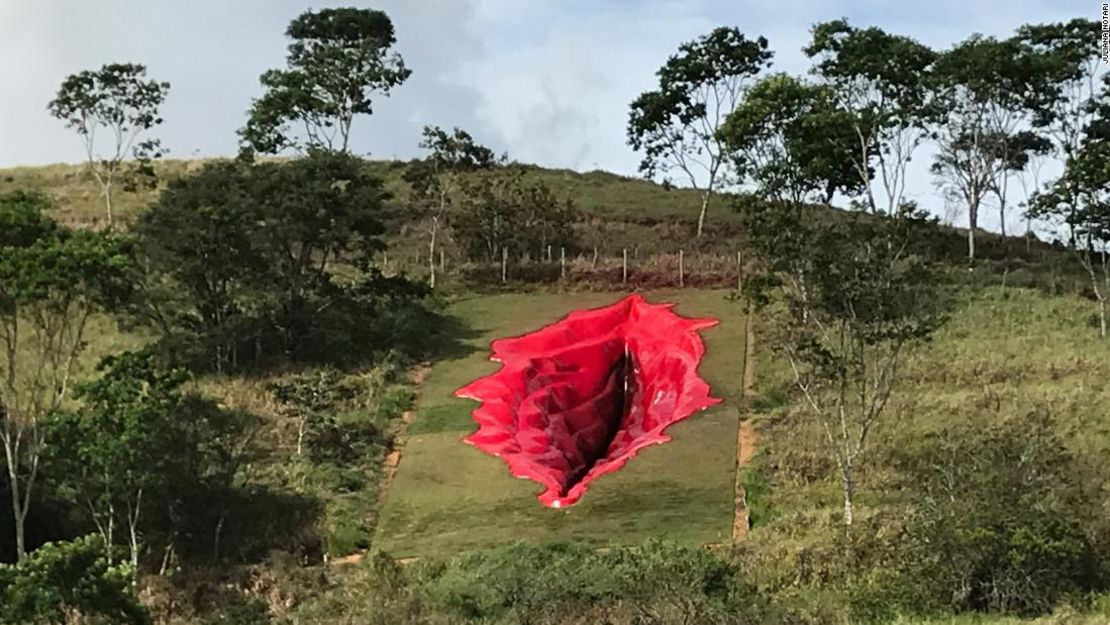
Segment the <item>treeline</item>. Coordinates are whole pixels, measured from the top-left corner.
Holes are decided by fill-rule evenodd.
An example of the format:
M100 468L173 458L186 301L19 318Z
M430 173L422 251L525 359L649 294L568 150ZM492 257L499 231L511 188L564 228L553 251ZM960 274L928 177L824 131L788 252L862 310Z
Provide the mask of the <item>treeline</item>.
M839 20L816 24L803 51L814 63L805 77L771 72L772 51L766 37L749 38L737 28L723 27L683 45L657 72L659 86L632 101L627 130L630 145L645 155L640 168L645 175L675 175L703 193L697 232L700 238L711 196L722 189L754 194L758 201L830 203L834 197L846 197L853 208L870 214L892 215L918 207L905 196L907 166L927 143L935 149L931 168L938 192L955 211L967 215L967 258L974 263L980 213L994 206L1004 235L1010 211L1020 207L1028 227L1036 219L1052 228L1063 245L1072 250L1089 279L1089 289L1098 304L1104 337L1110 244L1107 234L1110 176L1106 168L1109 76L1101 59L1101 23L1081 18L1062 23L1024 25L1006 39L975 35L944 50L935 50L909 37ZM1065 171L1057 180L1045 180L1041 173L1045 161L1056 158Z

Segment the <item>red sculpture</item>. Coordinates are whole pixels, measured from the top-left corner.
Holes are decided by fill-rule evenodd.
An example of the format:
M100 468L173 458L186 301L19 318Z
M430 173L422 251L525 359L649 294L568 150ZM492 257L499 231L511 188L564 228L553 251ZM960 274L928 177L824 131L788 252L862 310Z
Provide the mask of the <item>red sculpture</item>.
M706 349L697 331L717 324L717 319L686 319L671 312L672 304L651 304L635 293L607 307L572 312L559 322L519 337L493 341L491 360L504 364L497 373L477 380L456 391L456 396L483 402L472 414L480 428L464 440L488 453L503 458L513 476L534 480L547 488L537 499L546 506L557 508L576 504L594 479L620 469L640 448L669 441L665 428L721 401L710 396L710 387L695 371Z

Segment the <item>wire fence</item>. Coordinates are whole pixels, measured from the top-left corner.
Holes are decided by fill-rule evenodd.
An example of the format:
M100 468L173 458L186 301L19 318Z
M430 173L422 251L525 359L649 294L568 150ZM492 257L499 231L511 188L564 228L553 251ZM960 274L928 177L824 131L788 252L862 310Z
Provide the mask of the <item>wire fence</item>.
M429 252L425 250L391 258L387 252L378 256L378 268L387 275L405 275L411 278L424 280L438 288L454 284L497 286L544 284L632 289L677 288L741 288L747 263L742 250L729 254L682 249L672 253L647 253L641 249L624 248L603 252L596 248L589 250L552 247L538 255L516 254L508 247L502 247L497 261L477 262L459 259L442 249L436 251L429 263Z

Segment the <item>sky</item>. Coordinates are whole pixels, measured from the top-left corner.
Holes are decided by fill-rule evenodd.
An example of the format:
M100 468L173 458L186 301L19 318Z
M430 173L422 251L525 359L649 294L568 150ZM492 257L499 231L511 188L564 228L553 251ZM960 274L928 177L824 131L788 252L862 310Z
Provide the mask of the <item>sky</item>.
M173 158L232 156L251 99L260 96L258 77L264 70L284 66L287 22L306 9L353 5L384 10L394 21L399 51L414 74L388 98L376 101L374 115L354 122L352 150L374 158L411 158L419 155L420 130L425 124L465 128L481 142L520 161L581 171L601 169L634 176L640 157L626 144L625 129L629 102L655 85L654 72L679 45L722 25L737 26L750 37L765 35L775 53L773 70L804 74L811 65L801 52L813 23L845 17L858 26L876 25L942 50L975 32L1007 37L1019 24L1067 20L1081 15L1098 20L1101 3L1095 0L941 0L926 3L884 0L395 0L328 2L289 0L0 0L0 167L81 161L85 153L78 137L47 113L46 107L64 76L108 62L145 63L151 76L172 83L158 134ZM911 165L907 196L943 216L945 207L927 171L929 152L924 149ZM997 230L998 217L987 214L985 226ZM1016 214L1008 228L1020 228Z

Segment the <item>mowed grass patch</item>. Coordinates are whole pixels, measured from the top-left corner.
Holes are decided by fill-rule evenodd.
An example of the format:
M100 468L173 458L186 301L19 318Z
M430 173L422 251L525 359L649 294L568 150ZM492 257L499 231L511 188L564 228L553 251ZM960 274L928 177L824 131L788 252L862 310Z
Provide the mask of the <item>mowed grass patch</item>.
M675 302L678 315L719 317L721 324L702 333L709 350L700 370L725 403L669 428L673 442L643 450L619 471L598 480L579 504L563 511L545 508L534 499L541 489L536 483L511 477L504 463L461 442L475 427L470 416L476 402L454 398L452 392L474 379L495 372L499 365L488 360L490 340L526 333L558 320L572 310L605 305L617 301L624 293L516 294L472 298L455 303L450 311L469 324L472 335L464 340L474 350L464 356L435 363L420 394L418 416L410 428L401 463L385 504L377 532L376 547L397 556L449 555L464 549L481 548L521 539L535 541L582 540L598 546L639 542L651 536L695 543L727 541L732 522L736 432L744 345L744 324L740 306L726 300L727 291L674 291L645 293L650 302Z

